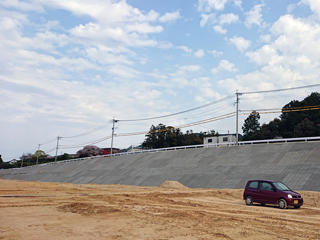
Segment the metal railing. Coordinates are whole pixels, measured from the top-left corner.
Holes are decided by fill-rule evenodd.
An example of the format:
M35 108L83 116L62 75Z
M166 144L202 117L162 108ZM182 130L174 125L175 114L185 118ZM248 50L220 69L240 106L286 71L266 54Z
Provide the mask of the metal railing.
M58 163L62 163L92 159L102 158L107 157L120 156L136 154L149 153L162 152L167 151L178 150L182 150L196 148L207 148L211 147L230 146L235 146L237 142L226 142L222 143L217 143L203 144L197 145L181 146L165 148L153 149L137 151L128 152L103 155L94 156L82 158L72 159L60 161L41 164L37 166L41 166L48 165ZM320 141L320 136L318 137L311 137L297 138L275 139L261 140L243 141L239 141L238 144L239 146L244 145L262 144L265 143L265 144L276 143L299 142L318 141ZM27 167L32 167L37 165L32 165L34 166L29 166Z

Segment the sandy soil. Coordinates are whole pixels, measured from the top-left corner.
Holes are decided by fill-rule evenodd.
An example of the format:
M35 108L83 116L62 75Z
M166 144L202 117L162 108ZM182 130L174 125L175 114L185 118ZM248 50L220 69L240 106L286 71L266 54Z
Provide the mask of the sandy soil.
M242 198L243 190L217 189L190 189L177 182L166 182L160 187L143 187L116 185L81 185L62 183L49 183L0 180L0 239L8 239L12 240L23 239L29 240L76 239L172 239L176 240L187 239L320 239L320 192L299 192L303 195L305 203L301 209L288 209L282 210L274 206L262 206L258 205L246 206Z

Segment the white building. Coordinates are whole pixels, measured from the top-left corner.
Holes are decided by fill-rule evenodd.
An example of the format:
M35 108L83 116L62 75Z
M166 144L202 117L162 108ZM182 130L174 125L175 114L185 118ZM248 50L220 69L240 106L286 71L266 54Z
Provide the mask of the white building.
M209 137L205 137L203 140L203 144L218 144L223 143L236 142L236 134L223 134L219 136Z

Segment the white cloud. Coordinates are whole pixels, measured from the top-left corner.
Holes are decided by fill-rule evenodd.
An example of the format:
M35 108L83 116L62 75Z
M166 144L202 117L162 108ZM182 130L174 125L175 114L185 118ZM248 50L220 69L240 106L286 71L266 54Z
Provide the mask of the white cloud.
M227 60L224 59L220 61L218 67L214 68L211 69L212 74L215 74L222 71L235 72L239 71L237 70L239 69L235 68L235 65Z
M272 61L272 59L274 60L277 58L279 58L279 56L274 48L269 45L264 45L263 47L256 51L252 52L247 52L246 55L247 56L253 61L257 63L259 65L265 65Z
M244 52L246 50L250 47L251 41L249 40L247 40L242 37L239 37L235 36L229 39L230 44L231 43L237 47L237 48L240 52Z
M180 66L179 69L183 71L194 72L200 71L201 67L202 66L196 65L183 65L185 66Z
M214 24L216 21L216 15L214 13L208 14L202 13L201 16L200 26L203 27L207 24L210 25Z
M192 82L190 82L190 78L195 75L196 75L200 72L201 68L201 66L199 65L185 65L181 66L178 66L178 68L175 72L168 74L171 76L170 83L170 89L172 89L175 87L183 88L188 86L192 85Z
M320 2L317 0L302 0L299 2L310 6L310 8L319 18L320 20Z
M95 62L97 62L104 65L105 64L120 64L133 65L133 62L129 60L127 56L116 53L111 49L104 46L100 46L96 47L90 47L86 49L85 48L86 55L89 59Z
M217 10L220 11L224 9L226 4L229 2L233 2L234 5L242 10L242 0L198 0L198 11L201 12L209 12L213 10Z
M296 8L297 4L289 4L287 7L287 12L290 13Z
M305 55L314 61L318 61L320 59L318 57L320 53L320 47L319 43L320 39L320 25L318 24L311 23L307 20L301 19L296 19L289 15L281 16L278 21L274 23L270 30L270 31L276 39L273 44L273 47L285 55L290 54L290 56L296 56Z
M251 28L253 24L260 26L262 25L262 21L263 21L261 12L264 5L265 4L259 4L257 5L256 5L249 11L245 13L246 17L246 19L244 23L247 28Z
M227 32L228 31L221 26L219 25L215 25L217 26L213 26L213 30L221 34L226 34Z
M269 34L265 34L267 35L261 35L259 38L260 41L268 43L271 41L271 35Z
M5 7L10 8L15 8L24 11L31 11L40 12L44 12L44 10L40 3L34 2L30 3L26 2L24 2L17 0L2 0L0 3L2 5Z
M177 48L182 50L187 53L192 53L193 52L192 49L188 48L190 47L184 46L178 46Z
M164 15L159 18L159 21L162 22L174 22L179 19L181 18L180 12L179 11L175 11L170 13L168 12L164 14Z
M136 78L139 74L140 76L140 72L132 68L126 66L118 65L113 65L108 68L108 72L122 78L126 78L129 79Z
M153 89L149 92L141 91L137 90L133 92L133 94L135 98L140 100L147 101L150 107L154 105L154 102L153 101L158 98L162 95L162 92Z
M159 41L158 44L158 48L165 49L169 49L174 47L173 44L167 41Z
M233 1L235 5L236 6L242 10L242 0L233 0Z
M223 52L215 50L210 50L212 51L207 51L208 53L213 55L214 57L218 57L222 55L223 53Z
M230 24L236 22L240 21L239 20L239 16L232 13L227 13L229 14L221 14L219 18L220 19L219 24L220 22L220 25L226 24Z
M163 31L163 27L161 26L152 26L147 23L135 23L125 26L126 33L130 33L133 32L145 34L152 33L159 33Z
M223 10L225 6L225 4L229 1L227 0L199 0L198 3L198 11L203 12L209 12L212 10L210 9L219 10Z
M258 70L244 74L239 74L232 78L224 79L219 81L220 86L227 89L237 89L241 92L256 90L264 90L284 88L306 85L318 84L320 72L320 48L319 44L320 40L320 24L309 18L295 18L291 15L286 15L280 17L272 26L270 29L271 36L268 37L269 42L257 50L253 51L248 51L245 55L252 61L261 66ZM287 101L291 101L294 94L295 99L301 99L309 94L312 89L306 89L308 90L287 94ZM268 107L281 107L277 98L274 94L273 97L268 99ZM257 100L257 96L249 100L251 105ZM258 108L264 107L260 100L260 105L256 103ZM286 94L281 94L281 98L285 98Z
M160 33L164 30L162 26L156 24L157 21L161 23L168 22L173 22L182 17L181 16L179 11L166 12L162 16L157 12L153 10L146 13L141 12L140 10L131 6L124 1L104 0L83 1L71 0L67 1L55 0L49 1L41 0L37 0L38 3L56 9L62 9L70 12L76 16L87 16L91 18L91 22L83 23L76 26L69 30L72 36L85 40L89 38L93 45L96 42L114 45L115 40L119 45L124 43L128 46L135 46L139 47L143 46L150 47L156 47L159 43L153 39L149 39L148 34Z
M194 56L198 58L203 58L201 57L205 56L204 50L203 49L199 49L198 51L194 53Z

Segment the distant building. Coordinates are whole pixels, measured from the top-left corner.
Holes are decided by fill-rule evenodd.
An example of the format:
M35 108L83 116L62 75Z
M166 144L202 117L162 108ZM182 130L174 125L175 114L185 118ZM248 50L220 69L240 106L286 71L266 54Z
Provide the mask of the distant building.
M220 134L219 136L209 137L205 137L203 140L203 144L217 144L221 143L236 142L236 134Z
M18 160L14 159L12 161L11 159L8 163L13 165L14 164L18 162Z
M101 150L101 155L106 155L111 154L111 148L101 148L102 152ZM112 154L119 153L120 151L120 149L116 148L112 148Z

